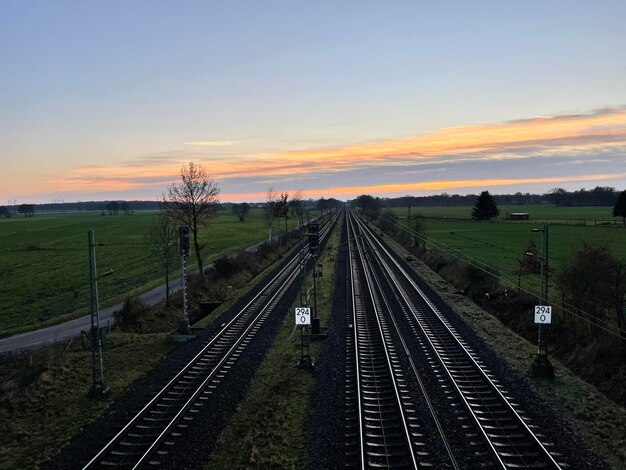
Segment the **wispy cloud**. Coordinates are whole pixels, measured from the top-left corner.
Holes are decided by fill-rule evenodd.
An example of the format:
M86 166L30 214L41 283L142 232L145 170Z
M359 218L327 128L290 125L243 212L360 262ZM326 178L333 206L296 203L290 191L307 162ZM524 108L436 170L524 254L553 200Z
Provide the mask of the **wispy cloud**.
M184 145L197 146L204 146L221 147L233 145L234 142L230 141L191 141L189 142L184 142Z
M318 187L324 187L326 176L346 174L345 178L355 175L355 171L368 172L406 169L405 175L414 174L420 181L404 185L396 190L394 185L377 186L375 191L403 191L446 190L468 187L468 180L447 179L440 181L425 181L425 174L438 169L415 171L433 165L440 168L443 164L451 174L461 164L476 164L482 162L504 162L522 159L537 160L537 164L547 157L560 159L571 169L576 167L581 179L593 171L581 162L588 161L591 165L607 154L618 154L626 150L626 107L597 110L586 114L535 117L497 124L464 126L443 129L431 133L398 139L374 141L352 145L273 153L235 155L216 149L209 154L198 151L177 150L139 158L118 166L77 168L60 181L61 186L74 189L82 185L89 185L99 189L153 187L177 180L182 164L192 159L201 162L220 183L245 179L258 184L270 181L292 181L318 178ZM232 141L199 141L185 143L190 146L227 147ZM513 184L501 170L497 178L479 181L492 186ZM545 183L562 181L557 178L517 180L520 184L541 181ZM364 186L345 186L356 191L365 191Z
M412 166L475 161L500 160L554 156L568 156L572 151L580 152L587 149L590 153L606 149L626 146L626 107L600 110L587 114L532 118L499 124L454 127L427 134L399 139L378 141L340 147L318 148L278 153L222 158L216 157L211 159L212 172L224 178L252 176L282 176L326 172L332 173L393 166Z
M536 178L502 178L447 180L394 184L358 186L333 187L323 190L325 194L341 196L353 196L365 193L376 194L405 194L409 192L426 191L441 191L453 189L468 189L503 186L507 186L550 183L555 184L570 182L604 181L626 178L626 173L611 173L609 174L597 174L576 176Z
M396 196L423 191L440 191L464 189L475 190L483 189L487 187L495 187L540 184L559 184L571 182L607 181L626 178L626 173L612 173L608 174L599 174L565 177L533 178L503 178L444 180L396 184L372 185L338 186L315 189L303 190L302 195L307 198L331 197L342 198L352 198L361 194L384 195ZM221 194L221 200L228 201L264 200L266 195L265 191L247 192L242 193L228 192Z

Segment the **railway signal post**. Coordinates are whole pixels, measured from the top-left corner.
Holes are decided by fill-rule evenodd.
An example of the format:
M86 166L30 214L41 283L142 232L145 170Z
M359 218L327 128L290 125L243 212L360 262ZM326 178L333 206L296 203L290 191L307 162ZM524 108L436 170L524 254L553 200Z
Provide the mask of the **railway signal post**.
M306 260L304 250L304 242L305 228L301 217L301 248L299 256L300 283L300 305L303 306L307 303L307 279Z
M103 370L102 341L102 332L100 327L99 310L99 301L98 294L96 256L95 249L96 245L95 241L94 230L89 230L88 235L90 270L91 302L91 338L92 360L92 387L90 391L90 395L97 398L103 398L109 396L111 391L108 386L104 383Z
M179 230L180 234L180 244L181 266L182 291L183 297L183 318L179 323L178 332L185 335L190 335L190 327L188 317L188 303L187 280L187 269L186 260L189 255L190 250L189 235L189 226L181 226Z
M317 315L317 261L319 253L319 224L316 222L310 222L308 225L308 233L309 251L314 258L313 281L313 291L314 303L312 323L312 334L317 336L320 332L320 326L319 319Z

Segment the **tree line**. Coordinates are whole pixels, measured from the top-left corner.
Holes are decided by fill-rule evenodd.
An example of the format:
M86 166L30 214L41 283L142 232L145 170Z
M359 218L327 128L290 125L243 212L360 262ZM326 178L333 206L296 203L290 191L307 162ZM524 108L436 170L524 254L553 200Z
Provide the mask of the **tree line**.
M33 217L35 214L35 205L31 204L22 204L17 207L17 212L25 217ZM0 217L10 218L14 215L12 211L6 206L0 206Z
M363 215L369 219L373 219L377 217L383 207L419 207L415 200L422 201L426 199L431 201L440 196L430 196L423 198L419 198L408 196L390 199L383 199L364 194L351 201L355 206L360 208ZM494 196L487 191L483 191L478 195L456 196L456 198L462 198L465 205L473 205L471 212L472 219L477 220L488 220L499 217L500 213L498 205L504 196ZM598 188L588 193L592 193L603 194L596 201L604 200L605 202L612 201L609 205L613 205L613 209L611 213L613 217L622 217L622 223L626 226L626 190L618 193L614 188ZM563 193L557 190L554 190L549 194L561 197ZM571 194L580 194L583 190L577 191ZM440 204L444 206L453 204ZM455 196L450 196L454 200Z
M604 187L598 186L590 190L584 188L574 191L568 191L562 188L555 188L545 193L540 194L520 193L494 195L496 203L502 205L520 205L549 203L559 206L611 206L615 204L620 194L614 187ZM438 195L422 196L405 196L394 198L385 198L380 201L386 207L399 207L440 206L464 206L473 205L478 195L474 194L462 195L442 193Z

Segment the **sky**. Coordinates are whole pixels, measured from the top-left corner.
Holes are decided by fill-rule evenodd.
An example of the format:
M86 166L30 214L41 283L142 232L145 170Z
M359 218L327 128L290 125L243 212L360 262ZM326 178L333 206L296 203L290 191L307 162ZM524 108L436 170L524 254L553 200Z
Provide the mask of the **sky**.
M447 193L541 193L559 187L570 190L600 186L626 187L626 1L349 1L97 1L89 2L0 0L0 204L119 199L157 199L180 178L180 168L191 160L203 166L220 187L222 201L264 201L268 189L303 193L304 197L349 199L364 193L385 197Z

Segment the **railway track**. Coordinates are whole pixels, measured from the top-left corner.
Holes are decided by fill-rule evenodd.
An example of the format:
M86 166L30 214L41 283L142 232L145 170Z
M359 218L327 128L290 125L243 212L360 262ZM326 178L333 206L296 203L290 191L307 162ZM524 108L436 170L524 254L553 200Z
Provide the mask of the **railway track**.
M364 243L357 236L348 218L349 253L348 258L350 267L348 271L351 301L351 309L348 320L353 326L348 339L347 410L348 421L347 426L349 465L362 468L414 468L431 465L427 462L426 444L421 438L419 419L413 406L402 369L391 341L389 327L385 318L386 309L366 259Z
M389 340L385 348L392 351L401 350L410 366L406 373L415 377L431 415L433 421L447 454L446 460L437 466L459 468L454 455L463 455L467 465L467 455L471 456L472 467L514 469L512 468L552 469L566 467L561 455L551 450L553 446L532 423L477 355L436 307L397 260L364 223L348 212L349 224L352 228L348 237L359 241L353 247L360 255L350 254L350 273L355 272L356 257L369 266L360 268L370 274L351 274L357 281L357 286L352 288L354 316L354 340L348 342L348 351L354 349L357 359L348 367L347 378L356 377L357 386L361 374L375 376L365 369L359 373L359 342L362 337L370 337L371 321L357 320L363 309L377 311L380 336ZM360 451L363 455L358 466L362 468L397 468L397 462L368 459L369 437L361 432ZM438 417L447 414L454 414L454 421L459 423L459 431L465 435L464 444L452 446L444 434L458 431L443 428ZM414 363L420 359L414 358L416 350L420 350L421 363L428 362L430 380L423 381ZM373 306L367 307L362 300L363 277L369 278ZM445 409L433 407L429 395L444 394L449 405ZM413 447L413 469L428 463ZM394 363L398 367L399 362L391 358L387 367L379 366L377 370L394 370ZM356 400L347 399L348 411L355 407ZM353 450L348 450L348 461L354 465ZM438 383L438 390L423 383ZM401 461L401 467L411 463L405 459ZM405 409L412 409L411 404L405 403ZM404 455L411 453L405 446ZM363 423L363 412L359 410Z
M305 263L311 258L307 246L296 251L280 270L260 290L195 356L85 465L84 469L99 468L140 468L146 466L160 466L169 452L174 452L178 441L184 438L186 429L212 394L220 392L220 383L273 311L290 285L297 279L301 263ZM324 240L332 230L337 214L320 229L320 240Z

